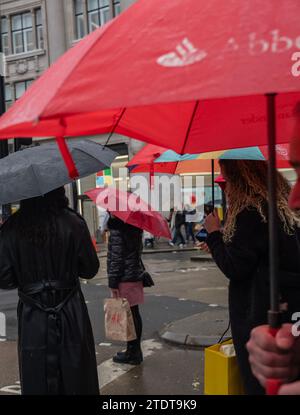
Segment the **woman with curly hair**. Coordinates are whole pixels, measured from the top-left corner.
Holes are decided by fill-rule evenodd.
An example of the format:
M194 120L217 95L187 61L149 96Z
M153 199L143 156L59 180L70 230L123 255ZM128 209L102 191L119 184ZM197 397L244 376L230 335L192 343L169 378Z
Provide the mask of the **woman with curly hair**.
M228 206L224 227L221 232L220 222L216 214L212 213L206 218L205 227L208 233L207 245L217 265L229 280L229 311L231 323L233 340L242 377L247 394L263 394L264 390L252 374L248 360L248 354L245 346L249 338L251 329L258 325L267 323L267 314L269 307L269 273L268 212L267 163L263 161L235 160L221 160L220 165L222 174L226 182L226 195ZM280 287L281 302L286 310L282 315L283 321L288 322L293 312L300 310L299 282L300 278L299 232L300 220L298 213L291 210L288 205L288 199L290 188L287 180L277 171L277 203L278 219Z

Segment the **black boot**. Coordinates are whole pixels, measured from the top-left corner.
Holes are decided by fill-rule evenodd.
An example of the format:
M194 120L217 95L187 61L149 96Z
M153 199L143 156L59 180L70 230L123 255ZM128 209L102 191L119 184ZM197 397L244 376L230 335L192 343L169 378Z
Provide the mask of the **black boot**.
M143 360L143 356L142 351L140 345L140 343L136 344L130 344L127 346L127 350L124 352L119 352L113 357L113 361L116 363L125 364L137 365L141 364Z

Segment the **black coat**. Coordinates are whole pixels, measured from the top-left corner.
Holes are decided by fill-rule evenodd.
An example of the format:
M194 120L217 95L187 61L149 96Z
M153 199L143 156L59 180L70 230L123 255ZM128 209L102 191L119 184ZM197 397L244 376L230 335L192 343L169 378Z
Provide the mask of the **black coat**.
M115 217L108 220L108 228L110 232L108 245L107 264L108 283L110 288L117 289L120 282L133 282L142 281L143 279L142 275L144 271L141 260L141 256L143 247L142 240L142 230L124 222Z
M176 229L180 229L181 227L185 222L185 214L182 212L178 211L177 213L176 211L175 218L175 227Z
M268 251L268 224L263 221L258 211L253 208L244 210L236 217L236 229L231 243L224 244L221 232L214 232L208 235L207 242L216 264L229 280L229 309L233 340L247 392L251 394L260 394L264 392L252 374L248 361L248 356L245 345L249 338L251 329L260 324L267 324L267 311L269 307L269 288L267 284L269 268ZM299 230L292 235L287 235L283 230L282 223L280 226L279 266L282 273L286 271L293 273L300 282L300 253L298 236ZM267 288L260 293L257 289L257 278L265 279ZM285 292L287 302L293 297L293 290ZM294 309L300 309L300 296L298 305L293 304ZM253 303L255 308L253 311Z
M79 277L91 278L98 272L99 262L84 219L70 209L62 209L55 218L56 234L49 239L45 246L37 246L20 236L16 227L16 213L2 227L0 233L0 289L18 288L20 300L18 306L18 343L21 386L23 394L99 394L99 390L93 334L84 298L80 288Z

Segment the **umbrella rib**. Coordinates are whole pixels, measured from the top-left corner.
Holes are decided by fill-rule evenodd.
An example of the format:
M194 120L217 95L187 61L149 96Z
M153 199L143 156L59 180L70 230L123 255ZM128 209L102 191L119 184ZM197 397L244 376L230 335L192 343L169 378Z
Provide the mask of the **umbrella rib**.
M104 149L107 146L110 140L110 139L114 133L120 122L126 110L125 106L122 110L120 115L117 121L114 125L110 133L109 134L105 144L104 145Z
M199 104L199 100L197 100L194 107L193 111L188 127L185 138L183 145L181 154L183 154L185 153L185 149L187 141L189 137L192 126L195 116L196 115Z
M31 167L30 165L33 175L35 178L37 185L38 190L40 195L43 195L44 193L41 189L40 183L33 164L31 164Z

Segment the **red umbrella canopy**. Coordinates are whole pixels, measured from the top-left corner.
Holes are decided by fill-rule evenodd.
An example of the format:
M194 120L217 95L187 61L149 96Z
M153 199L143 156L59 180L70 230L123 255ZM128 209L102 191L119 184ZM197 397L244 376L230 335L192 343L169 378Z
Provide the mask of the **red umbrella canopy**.
M105 188L96 188L86 192L89 198L92 200L98 205L106 209L111 213L125 222L139 228L147 231L155 236L169 238L167 239L172 239L167 220L159 213L137 195L133 193L127 192L111 187Z
M225 191L226 185L226 180L222 177L224 176L220 175L213 181L218 184L223 191Z
M164 153L167 149L161 146L154 145L148 144L143 147L129 162L126 166L131 167L137 165L142 165L149 164L153 162Z
M287 142L290 135L292 112L295 103L300 99L297 55L292 55L300 49L300 29L299 24L300 2L293 0L278 0L274 7L274 0L229 1L217 0L175 0L170 1L152 0L140 0L106 26L92 33L72 48L36 81L16 104L0 119L0 136L4 138L15 136L70 136L101 133L113 131L172 149L179 153L199 153L204 151L267 144L265 93L279 93L276 100L277 126L277 143Z
M199 154L185 154L181 157L179 154L171 152L163 147L150 144L147 144L133 157L127 165L133 173L140 172L148 172L152 169L156 172L174 174L181 172L181 166L192 165L196 167L198 172L207 172L211 169L210 160L215 159L248 159L259 160L263 159L268 160L268 147L266 146L244 148L245 152L238 150L222 150L218 152L207 152ZM276 147L276 166L281 169L290 168L289 157L289 145L285 144L278 144ZM160 156L168 155L160 162L155 162Z
M152 174L157 173L174 174L178 163L177 162L165 163L155 163L155 160L167 150L163 147L149 144L143 147L130 161L127 165L131 173L141 173L148 172Z
M150 178L154 176L155 173L164 174L187 174L191 173L206 174L211 173L211 160L190 160L171 162L165 162L157 163L154 161L168 150L163 147L150 144L147 144L133 157L127 165L131 173L150 173Z

